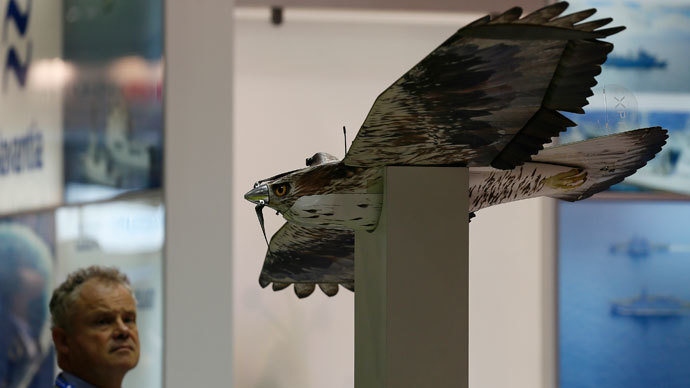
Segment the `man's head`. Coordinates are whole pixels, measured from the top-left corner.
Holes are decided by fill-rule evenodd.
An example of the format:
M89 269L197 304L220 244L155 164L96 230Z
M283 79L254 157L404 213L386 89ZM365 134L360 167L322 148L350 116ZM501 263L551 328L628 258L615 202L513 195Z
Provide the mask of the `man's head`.
M50 309L52 318L53 338L58 355L58 365L65 371L73 374L97 386L119 386L126 372L135 367L139 358L139 342L136 321L136 302L127 277L116 269L93 266L72 273L54 292L50 302Z

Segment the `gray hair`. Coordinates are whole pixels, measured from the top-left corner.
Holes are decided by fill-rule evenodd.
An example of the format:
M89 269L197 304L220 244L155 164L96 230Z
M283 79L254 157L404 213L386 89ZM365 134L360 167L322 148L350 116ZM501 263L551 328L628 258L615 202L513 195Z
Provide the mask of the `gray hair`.
M71 330L71 324L70 320L73 307L79 294L82 285L91 279L97 279L106 283L123 285L131 294L134 299L134 294L127 276L114 267L91 266L74 271L68 275L66 280L58 287L54 291L49 304L50 308L52 328L61 328L67 330Z

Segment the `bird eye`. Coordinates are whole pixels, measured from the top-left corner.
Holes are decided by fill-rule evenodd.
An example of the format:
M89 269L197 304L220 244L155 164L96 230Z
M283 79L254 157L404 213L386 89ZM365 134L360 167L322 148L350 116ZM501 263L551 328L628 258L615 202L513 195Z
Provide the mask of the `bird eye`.
M286 195L289 189L289 185L287 183L283 183L283 184L278 185L273 188L274 193L279 197Z

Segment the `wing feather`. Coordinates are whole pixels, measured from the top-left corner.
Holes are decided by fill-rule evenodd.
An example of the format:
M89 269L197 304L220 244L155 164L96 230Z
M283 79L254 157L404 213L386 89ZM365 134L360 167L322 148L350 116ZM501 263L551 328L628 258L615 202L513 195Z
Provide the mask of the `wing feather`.
M387 89L377 98L343 162L347 165L366 167L388 165L437 165L492 166L505 169L512 168L527 161L555 136L573 124L559 114L558 110L581 113L607 55L613 45L597 40L620 30L620 28L600 30L606 19L575 25L593 14L592 9L556 19L567 7L567 3L556 3L536 11L520 19L521 9L513 8L494 18L484 17L459 30Z
M588 31L592 31L599 28L604 26L607 25L613 21L613 19L611 18L603 18L605 19L601 19L593 21L575 25L576 26L573 26L579 30Z
M641 168L659 152L668 138L667 131L660 127L644 128L562 145L545 149L531 159L535 162L554 164L582 168L587 172L587 179L585 184L575 189L551 196L568 201L575 201L587 198L620 182Z
M342 230L299 226L292 223L286 223L271 239L259 280L260 286L265 287L271 284L274 291L282 290L293 284L296 295L301 298L311 295L317 283L322 291L329 296L336 295L339 284L344 284L347 289L354 281L354 232L347 230Z
M597 12L595 8L589 9L577 12L554 19L550 21L549 25L560 27L568 27L580 22L590 17Z
M539 9L529 14L517 22L525 24L528 23L541 24L549 22L550 20L559 15L568 7L568 2L560 2L552 5L546 6Z
M519 19L523 11L521 7L513 7L502 14L494 18L493 21L495 23L507 23L515 21ZM488 24L488 19L487 22Z

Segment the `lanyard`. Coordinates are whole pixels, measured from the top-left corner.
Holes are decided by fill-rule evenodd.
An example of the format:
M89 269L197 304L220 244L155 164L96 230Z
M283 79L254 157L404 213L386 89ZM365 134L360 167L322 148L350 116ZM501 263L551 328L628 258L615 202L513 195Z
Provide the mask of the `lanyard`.
M74 388L74 386L67 382L62 376L58 376L55 382L55 387L58 388Z

